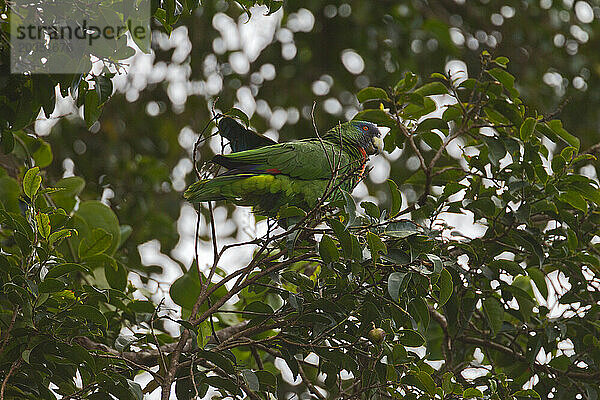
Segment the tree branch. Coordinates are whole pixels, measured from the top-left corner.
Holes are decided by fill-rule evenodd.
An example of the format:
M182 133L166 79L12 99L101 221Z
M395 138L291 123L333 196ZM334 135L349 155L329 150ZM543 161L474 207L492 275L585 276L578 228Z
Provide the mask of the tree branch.
M600 378L600 372L594 372L592 373L576 371L562 371L552 367L534 362L529 365L538 372L542 372L547 374L551 374L555 376L562 376L573 379L588 381L598 381ZM495 350L501 352L510 356L517 360L524 362L528 362L527 357L519 353L504 345L488 340L480 338L465 336L458 338L464 342L477 345L489 349Z
M170 343L160 347L160 351L157 349L152 349L137 351L120 352L104 344L96 342L87 337L76 337L75 342L87 349L101 351L111 355L118 356L124 360L143 366L149 367L157 365L160 359L160 353L169 354L175 351L178 343ZM218 339L223 341L244 330L247 325L247 321L224 328L216 332ZM192 340L188 339L182 349L182 351L190 351L192 348ZM208 339L210 343L216 343L215 338L211 335Z

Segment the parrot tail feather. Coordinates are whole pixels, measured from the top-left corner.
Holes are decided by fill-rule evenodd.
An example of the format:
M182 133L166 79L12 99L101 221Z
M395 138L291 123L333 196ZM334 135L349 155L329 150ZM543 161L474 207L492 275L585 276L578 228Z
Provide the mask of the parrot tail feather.
M238 174L236 175L226 175L220 176L210 179L201 180L190 185L184 193L184 198L193 203L209 201L225 200L234 197L231 188L231 186L246 178L253 176L252 174Z

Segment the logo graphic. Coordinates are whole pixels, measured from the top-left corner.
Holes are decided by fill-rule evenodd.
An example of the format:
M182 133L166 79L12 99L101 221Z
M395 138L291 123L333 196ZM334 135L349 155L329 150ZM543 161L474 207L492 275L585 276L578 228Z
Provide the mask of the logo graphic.
M11 73L86 73L90 71L93 63L98 63L118 65L119 61L127 58L136 53L127 40L133 41L142 51L148 51L150 47L150 0L15 0L11 6L10 22L11 26Z

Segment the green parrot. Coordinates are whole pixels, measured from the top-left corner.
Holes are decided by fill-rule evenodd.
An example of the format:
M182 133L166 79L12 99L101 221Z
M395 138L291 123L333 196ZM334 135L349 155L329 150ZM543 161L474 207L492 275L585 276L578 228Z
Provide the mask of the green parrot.
M262 215L274 217L282 206L295 206L307 211L314 207L325 192L332 175L332 170L338 169L336 180L332 183L349 192L357 185L364 172L369 156L378 153L382 146L381 134L375 124L362 121L352 121L337 125L322 136L322 140L314 138L277 143L242 127L230 118L223 118L218 126L222 135L229 139L233 152L229 154L217 155L210 162L225 168L226 172L211 179L201 180L190 185L183 195L191 203L221 200L228 200L238 205L254 206L254 212ZM329 200L339 197L338 190Z

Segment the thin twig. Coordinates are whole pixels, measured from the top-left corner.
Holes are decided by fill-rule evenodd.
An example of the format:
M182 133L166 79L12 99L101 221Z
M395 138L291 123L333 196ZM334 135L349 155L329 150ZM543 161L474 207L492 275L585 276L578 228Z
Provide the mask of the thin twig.
M301 365L299 363L298 366L298 371L300 376L302 380L309 390L312 393L318 398L321 400L325 400L326 399L312 383L308 378L305 373Z
M19 358L13 362L9 371L3 381L0 390L0 400L4 400L4 398L6 386L10 377L19 366L21 365L22 360L19 356Z
M2 346L0 348L0 355L3 352L5 347L9 340L11 331L14 326L19 309L19 306L17 305L14 310L8 327L6 330L4 338L2 342Z

